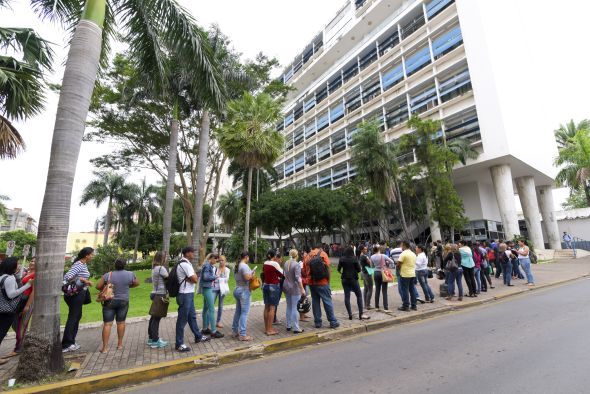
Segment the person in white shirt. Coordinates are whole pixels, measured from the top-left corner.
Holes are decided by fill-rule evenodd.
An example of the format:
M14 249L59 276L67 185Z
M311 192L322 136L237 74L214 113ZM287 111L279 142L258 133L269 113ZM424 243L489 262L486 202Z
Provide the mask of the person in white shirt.
M195 343L204 342L208 341L209 337L202 335L197 323L196 314L194 303L195 284L199 281L190 261L194 259L195 249L189 246L182 249L182 257L179 262L177 268L177 275L180 286L179 293L176 298L179 307L176 325L176 339L175 347L178 352L189 352L191 349L184 344L184 327L188 324L195 337Z
M426 302L433 303L435 298L434 294L431 289L428 283L428 260L424 251L424 246L418 245L416 249L417 254L415 271L417 279L424 293L425 298Z
M563 232L563 237L562 237L565 244L566 249L572 249L572 239L571 235L566 232Z

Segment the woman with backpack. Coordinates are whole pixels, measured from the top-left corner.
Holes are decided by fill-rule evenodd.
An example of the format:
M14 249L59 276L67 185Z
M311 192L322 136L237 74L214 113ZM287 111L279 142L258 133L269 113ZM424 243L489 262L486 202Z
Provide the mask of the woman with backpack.
M501 243L499 246L499 250L497 259L500 263L503 276L503 281L504 285L509 286L514 286L511 284L512 272L511 252L508 248L507 243Z
M298 334L305 331L299 327L299 314L297 308L297 304L300 299L306 297L302 281L301 266L298 260L298 252L296 249L292 249L289 253L290 259L284 264L284 275L283 292L284 290L287 305L286 312L286 327L287 331L293 330L293 334Z
M344 301L349 316L349 320L353 319L352 311L350 301L351 292L354 292L357 302L359 320L365 320L370 318L364 315L363 314L363 305L364 303L363 298L358 280L358 275L361 271L361 267L358 260L357 260L351 247L347 247L344 251L343 255L339 260L337 270L341 275L341 280L344 291Z
M62 338L62 352L66 353L80 349L80 345L75 342L79 325L82 315L83 305L91 303L90 294L88 288L94 284L89 280L90 274L87 265L92 259L94 255L94 249L90 247L86 247L80 250L70 269L64 276L64 289L68 290L64 295L64 300L68 306L68 315Z
M263 285L262 289L263 293L264 309L265 335L278 335L280 333L272 327L275 315L275 312L280 300L281 293L280 284L281 278L284 277L283 271L278 262L274 261L275 255L275 251L272 249L267 252L266 258L267 258L263 265Z
M223 338L223 334L217 330L215 312L215 295L213 291L214 282L217 280L218 276L216 273L215 264L218 258L218 254L210 253L206 258L202 268L200 280L200 285L202 288L203 300L204 298L202 317L203 315L203 327L201 331L204 334L209 335L213 338Z
M250 306L250 282L253 277L253 272L248 265L249 261L249 253L246 251L241 254L239 263L235 265L234 271L234 275L236 286L233 293L236 302L236 306L232 326L233 336L237 338L241 341L252 341L252 337L247 335L247 322Z
M150 295L153 305L150 311L150 317L148 325L148 334L149 338L147 344L150 348L164 348L169 342L162 340L159 336L159 325L162 317L152 315L156 314L155 308L158 303L166 302L167 298L166 281L169 275L168 270L162 265L164 262L164 255L161 251L157 251L154 257L152 267L152 283L153 289ZM160 298L157 301L156 298ZM152 309L154 313L152 314Z
M21 301L22 294L32 288L34 280L32 279L19 288L17 280L15 275L18 270L18 259L14 257L9 257L0 263L0 284L1 298L0 307L2 308L0 312L0 345L16 317L18 306ZM9 360L1 359L0 365L4 364Z
M446 255L443 262L447 273L448 297L445 299L450 301L455 295L455 282L458 288L458 301L462 301L463 297L463 288L462 283L463 269L461 265L461 255L457 244L450 245L450 251Z

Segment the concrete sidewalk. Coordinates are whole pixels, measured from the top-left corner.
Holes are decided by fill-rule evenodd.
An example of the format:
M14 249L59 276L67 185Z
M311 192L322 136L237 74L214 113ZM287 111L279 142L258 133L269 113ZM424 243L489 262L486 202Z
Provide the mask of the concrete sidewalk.
M264 334L262 315L262 306L253 306L250 311L248 326L248 334L255 338L251 343L240 342L231 337L231 323L234 311L228 308L224 310L223 319L225 338L212 340L206 343L190 344L192 351L187 353L178 353L173 349L176 319L170 317L162 320L160 328L160 336L171 343L168 347L161 349L152 349L146 346L147 336L147 320L130 323L127 326L123 350L116 350L116 331L112 332L108 351L105 355L98 352L101 342L101 327L80 330L77 340L81 347L80 351L65 354L67 361L79 362L82 367L71 376L80 378L168 361L214 353L221 353L258 345L270 340L296 337L291 333L286 331L283 325L275 327L280 331L279 335L269 337ZM409 315L430 315L438 310L443 311L449 310L449 306L454 307L487 301L528 290L528 286L521 280L514 281L515 287L507 287L493 277L495 289L490 289L476 298L465 297L462 302L455 301L451 302L437 298L435 303L431 304L418 305L418 312L400 312L396 310L401 303L396 287L389 287L389 312L372 310L366 313L372 318L368 322L400 319ZM585 258L557 263L534 265L533 270L537 286L577 279L590 273L590 258ZM356 317L356 298L352 295L354 320L350 321L344 305L342 293L333 295L335 311L343 329L362 324ZM2 384L12 377L18 361L15 358L0 368L0 379ZM313 321L301 324L307 333L326 331L328 324L324 317L324 328L318 329L313 328ZM14 339L6 339L0 348L0 354L8 354L14 345ZM279 307L278 315L281 322L285 320L285 303L283 298ZM431 278L430 285L437 296L441 281ZM193 337L187 327L184 338L188 343ZM176 305L174 301L171 305L171 311L175 311ZM201 326L202 320L199 313L198 322Z

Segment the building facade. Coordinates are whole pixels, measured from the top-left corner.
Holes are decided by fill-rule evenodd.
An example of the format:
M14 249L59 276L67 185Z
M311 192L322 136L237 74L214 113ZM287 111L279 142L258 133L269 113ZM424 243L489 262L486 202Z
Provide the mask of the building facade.
M294 89L287 99L284 119L276 126L285 136L284 154L275 165L279 178L276 187L306 187L337 188L358 175L350 160L352 138L363 120L379 120L386 141L390 143L409 131L407 121L413 114L442 121L440 135L448 141L464 137L480 151L480 157L454 169L454 182L471 221L461 234L468 239L504 238L520 233L514 195L518 192L530 237L537 246L549 243L551 248L559 248L559 235L553 211L552 187L555 171L552 162L557 152L552 132L538 114L543 107L529 68L534 66L523 48L532 35L520 26L518 12L509 12L518 1L452 0L351 0L346 2L336 15L286 69L281 78ZM431 239L441 239L437 223L430 221ZM399 158L401 164L416 162L411 152Z
M6 213L6 217L4 221L0 223L0 231L6 231L23 230L27 232L37 233L37 227L36 222L32 216L25 212L23 212L21 208L15 208L13 209L8 209Z

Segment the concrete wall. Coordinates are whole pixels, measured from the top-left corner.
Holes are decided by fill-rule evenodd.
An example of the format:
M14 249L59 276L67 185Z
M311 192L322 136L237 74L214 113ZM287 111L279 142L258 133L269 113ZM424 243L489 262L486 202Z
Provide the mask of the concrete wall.
M466 216L472 220L484 219L488 220L501 221L500 215L494 191L492 185L484 182L473 182L456 185L455 186L460 197L463 201Z

